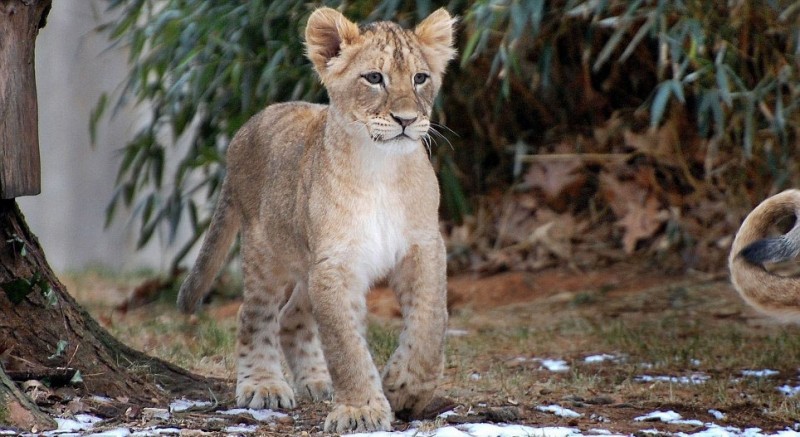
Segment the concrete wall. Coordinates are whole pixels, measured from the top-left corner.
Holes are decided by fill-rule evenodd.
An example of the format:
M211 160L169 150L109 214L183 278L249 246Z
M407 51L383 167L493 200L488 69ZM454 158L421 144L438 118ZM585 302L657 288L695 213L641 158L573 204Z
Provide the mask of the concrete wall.
M126 53L121 50L108 50L109 43L104 36L94 32L94 28L103 21L104 3L92 0L55 0L46 27L41 31L36 44L36 68L39 104L40 148L42 160L42 195L18 199L19 203L34 233L38 236L52 266L58 271L83 268L89 265L98 264L116 269L128 270L144 266L162 268L167 265L171 252L162 242L156 242L140 252L135 252L135 236L133 227L127 224L128 216L123 210L111 229L104 229L105 208L111 198L118 164L118 152L133 135L134 110L122 110L110 123L106 120L100 123L96 148L91 148L88 128L90 113L102 92L119 90L126 74Z

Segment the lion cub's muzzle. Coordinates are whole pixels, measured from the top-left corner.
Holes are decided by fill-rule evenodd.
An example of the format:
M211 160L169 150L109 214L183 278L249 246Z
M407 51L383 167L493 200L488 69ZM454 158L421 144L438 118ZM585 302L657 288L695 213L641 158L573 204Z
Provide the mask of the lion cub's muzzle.
M416 113L389 113L388 116L380 116L372 118L369 123L369 129L370 135L375 142L389 142L406 140L417 141L427 135L430 127L430 123L427 117L420 116Z

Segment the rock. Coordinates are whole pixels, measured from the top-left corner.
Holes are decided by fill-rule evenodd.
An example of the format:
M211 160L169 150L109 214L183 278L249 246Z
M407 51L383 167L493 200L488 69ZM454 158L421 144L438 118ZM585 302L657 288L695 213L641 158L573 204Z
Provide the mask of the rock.
M521 416L520 410L516 407L495 407L491 408L488 408L485 414L487 419L493 422L497 422L501 423L512 422L518 420Z
M614 401L611 397L607 396L599 395L601 396L596 396L589 399L585 401L587 404L596 405L609 405L614 403Z

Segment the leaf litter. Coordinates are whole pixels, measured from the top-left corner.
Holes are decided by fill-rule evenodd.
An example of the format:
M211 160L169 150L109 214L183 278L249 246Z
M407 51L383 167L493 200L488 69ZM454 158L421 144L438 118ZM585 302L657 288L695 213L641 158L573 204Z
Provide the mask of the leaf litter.
M795 332L771 327L741 304L726 282L688 284L675 277L642 276L640 270L612 270L569 276L556 271L505 277L474 278L469 281L451 279L452 294L450 328L459 334L448 338L448 363L441 393L454 401L456 409L435 419L411 423L395 422L395 435L507 435L524 429L532 435L553 432L562 435L635 435L654 428L662 435L793 435L795 424L790 408L797 400L778 391L783 383L788 387L797 382L785 376L794 373ZM155 433L157 429L201 430L205 432L267 435L319 435L329 404L303 404L289 415L260 422L250 414L223 415L219 410L232 407L232 400L220 398L219 408L187 402L181 407L141 410L130 419L115 420L98 413L103 420L84 432ZM146 349L167 331L178 342L184 335L194 345L204 323L220 323L221 308L214 303L209 309L213 316L149 335L146 329L131 337L134 346ZM152 318L153 308L144 308L113 316L114 327L130 323L142 329L141 319ZM738 327L731 338L749 345L731 360L718 354L736 348L714 349L731 343L716 326ZM116 400L88 396L79 401L87 405L72 412L51 407L49 411L66 417L93 412L93 406ZM654 411L676 411L686 423L633 421ZM575 412L582 417L564 417L536 408L552 406ZM708 394L722 390L729 400L709 401ZM543 363L553 361L566 371L551 371ZM710 376L703 384L690 383L701 374ZM637 381L643 373L659 380ZM380 322L390 327L398 320L389 318ZM169 320L169 306L158 320ZM470 374L481 375L479 380L470 380ZM235 308L224 313L235 318ZM789 359L773 360L785 353ZM714 338L706 344L701 341L704 337ZM42 399L53 399L46 391Z

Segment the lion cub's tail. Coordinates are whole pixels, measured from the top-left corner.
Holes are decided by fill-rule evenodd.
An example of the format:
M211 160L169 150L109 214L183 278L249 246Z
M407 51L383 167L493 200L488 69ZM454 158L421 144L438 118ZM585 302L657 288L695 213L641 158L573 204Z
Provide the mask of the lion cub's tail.
M757 206L745 219L734 240L729 258L729 267L733 285L745 301L760 311L787 321L800 321L800 278L784 277L768 272L762 264L769 262L778 262L790 260L800 254L800 190L790 189L770 197ZM795 226L787 233L778 237L764 238L772 225L778 220L791 214L796 217Z
M192 313L198 310L203 299L211 287L213 281L226 258L232 243L240 227L240 220L232 202L226 180L223 184L218 202L197 259L191 271L181 286L177 300L177 305L182 312Z

